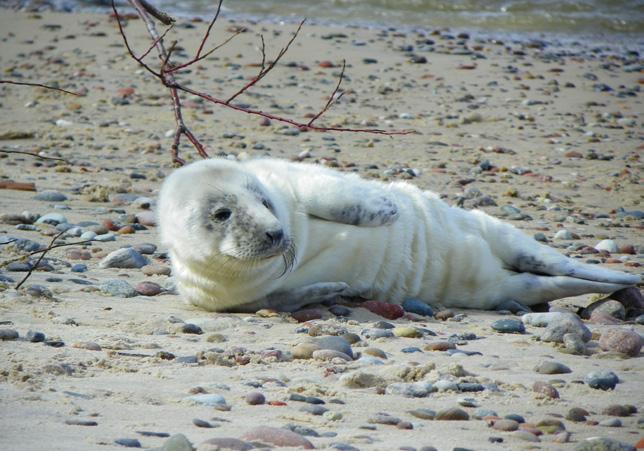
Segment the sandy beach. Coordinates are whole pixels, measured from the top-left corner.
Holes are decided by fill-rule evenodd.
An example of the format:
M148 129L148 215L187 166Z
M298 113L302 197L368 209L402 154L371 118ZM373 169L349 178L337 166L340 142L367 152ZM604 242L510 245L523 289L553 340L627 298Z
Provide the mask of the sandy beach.
M586 441L598 437L644 448L644 365L640 351L644 319L614 307L583 321L593 337L574 353L566 344L541 340L544 328L526 324L524 333L502 333L491 327L498 320L522 318L507 312L448 309L433 304L434 317L409 312L397 319L386 319L354 303L335 310L319 305L300 313L214 314L188 307L175 292L165 251L159 244L154 222L155 199L163 178L172 171L170 148L175 124L168 91L126 54L116 23L106 14L0 11L0 79L42 83L81 93L82 97L26 86L0 85L0 149L0 193L0 448L8 450L100 450L134 448L190 450L180 433L198 450L280 447L279 443L302 448L349 450L524 450L609 450L612 442ZM212 155L241 159L266 156L315 162L380 180L404 180L442 195L447 203L480 209L504 219L573 258L636 274L643 274L642 103L643 64L637 51L599 42L506 41L440 30L429 34L307 25L278 66L237 102L274 114L303 121L324 107L345 59L344 97L318 121L318 125L393 130L413 129L418 133L393 137L359 133L310 133L183 96L184 119ZM179 78L195 89L226 98L257 74L262 33L270 61L296 29L292 24L233 22L224 17L216 24L210 43L220 43L241 26L247 30ZM180 20L170 39L179 40L178 63L195 53L207 22ZM20 290L14 289L39 256L19 259L68 229L57 242L95 241L51 250ZM142 268L113 268L98 263L122 247L133 247L147 262ZM348 345L351 360L311 358L309 339L331 348ZM124 31L140 53L151 44L140 20L128 20ZM590 387L589 372L612 371L620 382L609 391ZM552 302L551 310L575 312L598 298L590 295ZM200 158L184 138L180 155L189 162ZM600 337L634 330L611 348ZM615 247L611 252L594 249L604 239ZM16 151L63 159L39 159ZM11 182L30 184L24 191Z

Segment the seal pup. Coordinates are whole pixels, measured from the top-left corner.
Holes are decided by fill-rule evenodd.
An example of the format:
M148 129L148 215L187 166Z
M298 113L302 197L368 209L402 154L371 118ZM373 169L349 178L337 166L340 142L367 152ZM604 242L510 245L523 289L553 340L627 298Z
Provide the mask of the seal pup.
M222 159L208 159L178 169L165 180L160 193L158 215L162 243L168 248L179 293L187 302L211 311L255 311L264 307L292 312L308 304L327 301L340 297L359 297L399 303L412 297L450 307L493 309L508 300L530 305L586 293L609 293L640 283L639 276L577 262L538 242L512 226L477 210L469 211L449 206L436 195L405 182L385 183L367 180L319 166L274 159L261 159L239 162Z

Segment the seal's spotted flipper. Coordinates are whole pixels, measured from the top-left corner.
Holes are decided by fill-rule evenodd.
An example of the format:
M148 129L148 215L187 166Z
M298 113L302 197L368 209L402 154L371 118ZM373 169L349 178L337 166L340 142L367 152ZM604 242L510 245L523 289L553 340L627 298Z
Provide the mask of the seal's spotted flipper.
M253 313L261 309L272 309L285 312L291 312L296 311L307 305L334 300L343 296L350 296L352 291L346 283L340 282L321 282L290 290L273 293L262 299L235 308L235 312L243 311L241 312Z

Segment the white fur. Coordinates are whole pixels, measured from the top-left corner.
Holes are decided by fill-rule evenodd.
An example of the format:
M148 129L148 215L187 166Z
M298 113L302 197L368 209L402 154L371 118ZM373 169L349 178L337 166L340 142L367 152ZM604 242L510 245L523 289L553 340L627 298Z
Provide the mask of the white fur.
M356 293L368 298L398 303L411 297L447 306L489 309L511 299L530 304L562 297L561 282L582 266L541 245L515 228L480 211L467 211L449 206L436 195L404 182L390 183L368 182L352 174L344 174L318 166L293 163L272 159L253 160L240 163L214 159L198 162L178 170L169 177L162 188L159 204L159 218L162 242L169 248L175 277L181 294L187 302L215 311L236 308L262 299L271 294L285 292L321 282L344 282ZM296 261L291 271L280 277L285 265L279 256L250 264L221 259L221 245L193 218L202 214L200 200L211 190L232 192L244 196L243 181L254 176L266 189L275 205L275 215L258 215L257 220L271 227L278 222L296 245ZM382 196L392 200L397 208L388 225L371 224L356 226L329 220L329 206L342 206L358 200L366 206L377 205ZM583 283L583 291L613 291L639 281L639 277L599 269L601 276L619 275L623 277L593 283L593 290ZM537 276L514 269L518 257L523 255L537 256L550 265L548 272L563 278ZM583 266L583 270L597 273L597 269Z

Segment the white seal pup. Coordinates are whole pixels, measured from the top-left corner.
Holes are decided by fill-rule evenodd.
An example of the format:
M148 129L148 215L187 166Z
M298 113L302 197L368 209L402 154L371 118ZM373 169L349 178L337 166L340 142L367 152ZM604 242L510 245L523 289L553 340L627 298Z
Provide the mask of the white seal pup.
M188 302L211 311L254 311L264 308L293 311L307 304L326 301L341 296L384 300L398 304L411 297L452 307L491 309L506 301L515 301L528 305L590 292L609 293L639 283L641 277L577 262L538 242L513 227L480 211L469 211L449 206L436 195L404 182L386 183L364 180L354 174L345 174L319 166L274 159L261 159L238 162L221 159L210 159L194 163L177 170L166 179L160 192L158 215L162 243L168 248L179 293Z

